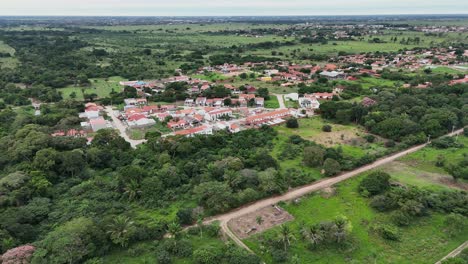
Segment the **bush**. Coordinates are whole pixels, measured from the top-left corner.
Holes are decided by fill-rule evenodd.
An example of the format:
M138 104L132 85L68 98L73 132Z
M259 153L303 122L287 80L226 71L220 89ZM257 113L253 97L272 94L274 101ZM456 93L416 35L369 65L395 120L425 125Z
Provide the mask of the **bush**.
M445 149L455 147L453 148L458 148L463 146L463 145L456 143L454 138L452 137L444 137L442 138L433 140L431 143L432 146L439 149Z
M271 253L273 261L276 263L280 263L285 262L288 260L288 255L287 251L280 249L272 249Z
M312 167L316 167L322 165L325 153L325 150L318 146L310 146L304 148L303 161L306 166Z
M468 227L468 223L467 219L463 215L455 213L450 213L447 217L444 223L447 228L447 233L451 236L456 236L463 233L463 229L464 231Z
M289 141L293 144L299 144L304 142L305 140L301 137L298 135L292 135L289 137Z
M298 128L299 126L297 119L293 117L292 117L288 119L286 123L286 127L291 128Z
M368 143L373 143L375 140L375 136L373 135L368 135L364 136L364 137Z
M377 210L382 212L391 210L396 208L397 206L396 201L392 199L385 195L377 195L373 197L370 203L370 206Z
M218 252L218 250L217 249L210 246L206 246L198 249L193 252L193 259L195 263L200 264L216 264L221 263L222 256L222 252Z
M359 189L361 193L365 192L371 195L375 195L380 194L389 189L390 185L390 175L387 173L379 171L375 171L377 172L373 172L366 177L360 182Z
M331 132L332 130L332 126L330 125L325 125L322 127L322 131L325 132Z
M385 147L390 148L394 147L396 145L395 142L396 141L391 140L389 140L385 142Z
M468 128L464 128L463 133L464 136L468 137Z
M219 236L220 226L216 224L211 224L209 225L205 225L204 228L204 232L209 236L215 238Z
M383 225L378 227L378 231L379 233L382 237L383 238L387 240L398 241L400 240L400 236L398 232L398 229L395 227L387 225Z
M400 210L397 210L392 216L392 220L396 225L401 226L407 226L409 225L411 221L411 217L406 213Z
M177 216L178 220L181 225L189 225L193 223L194 222L193 215L193 210L190 208L182 208L184 209L180 209L177 213Z
M340 163L333 159L329 158L327 158L324 163L323 166L325 173L326 176L332 176L340 172L341 170L341 168Z
M445 163L446 160L444 156L439 154L437 157L435 164L438 167L444 167Z
M156 253L157 264L171 264L172 262L171 256L169 252L164 250L161 250Z

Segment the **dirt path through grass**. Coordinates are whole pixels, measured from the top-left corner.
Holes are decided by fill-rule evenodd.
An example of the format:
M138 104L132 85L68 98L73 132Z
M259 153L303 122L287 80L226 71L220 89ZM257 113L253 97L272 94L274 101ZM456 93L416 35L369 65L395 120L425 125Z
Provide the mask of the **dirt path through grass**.
M315 191L326 188L361 174L362 173L376 168L394 161L404 156L417 151L428 145L428 143L416 146L401 152L396 153L378 160L372 163L348 172L345 172L335 177L323 179L308 185L291 190L281 195L268 198L249 204L226 213L208 218L205 222L206 224L219 221L223 232L227 235L239 246L246 249L250 252L252 251L228 228L227 223L232 219L237 218L246 214L251 213L268 206L274 205L280 202L293 200ZM445 135L448 136L452 136L463 133L463 129L461 129Z

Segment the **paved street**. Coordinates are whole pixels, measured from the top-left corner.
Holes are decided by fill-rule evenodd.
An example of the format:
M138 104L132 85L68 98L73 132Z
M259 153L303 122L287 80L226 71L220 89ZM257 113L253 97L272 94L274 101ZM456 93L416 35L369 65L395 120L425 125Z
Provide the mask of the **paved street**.
M136 140L130 139L126 132L126 127L121 120L117 118L114 114L114 111L111 106L106 106L105 108L105 112L106 110L108 116L110 116L112 118L114 127L118 129L120 133L121 137L122 137L128 142L131 144L132 148L136 148L136 146L142 143L146 142L146 140Z

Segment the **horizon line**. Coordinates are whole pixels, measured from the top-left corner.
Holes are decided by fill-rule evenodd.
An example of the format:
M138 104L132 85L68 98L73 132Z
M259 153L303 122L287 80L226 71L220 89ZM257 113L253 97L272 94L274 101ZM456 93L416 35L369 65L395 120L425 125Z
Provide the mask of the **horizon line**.
M244 15L110 15L106 14L100 15L46 15L48 14L40 15L8 15L0 14L0 17L221 17L219 18L228 17L316 17L339 16L467 16L468 18L468 13L434 13L430 14L410 13L399 13L387 14L378 13L374 14L331 14L323 15L325 14L317 15L319 14L301 15Z

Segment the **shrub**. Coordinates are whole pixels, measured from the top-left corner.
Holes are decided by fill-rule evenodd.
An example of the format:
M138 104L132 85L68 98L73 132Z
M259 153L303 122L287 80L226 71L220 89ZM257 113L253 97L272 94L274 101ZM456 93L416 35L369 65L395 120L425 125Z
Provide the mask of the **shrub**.
M273 261L276 263L280 263L285 262L288 260L288 255L287 251L280 249L272 249L271 253Z
M288 119L286 123L286 127L291 128L298 128L299 126L299 124L296 118L292 117Z
M305 140L301 137L298 135L292 135L289 137L289 141L293 144L299 144L304 142Z
M392 199L385 195L377 195L373 197L370 203L370 206L377 210L382 212L391 210L396 208L397 206L396 201Z
M181 225L189 225L193 223L194 222L192 209L190 208L182 208L184 209L180 209L177 213L177 216L178 220Z
M311 147L306 147L304 148L304 152L303 161L305 165L310 167L314 167L322 165L323 160L325 153L323 149L318 146L309 146Z
M463 215L455 213L450 213L447 217L444 223L447 228L448 234L451 236L455 236L461 234L468 227L468 223L467 219Z
M468 128L464 128L463 133L464 136L468 137Z
M208 236L215 238L219 236L220 226L216 224L212 224L204 226L205 232Z
M389 140L385 142L385 147L390 148L394 147L396 145L394 140Z
M332 126L328 125L324 125L322 128L322 131L327 132L331 132L332 130Z
M407 226L410 224L411 220L411 218L407 213L400 210L397 210L392 216L392 220L396 225L401 226Z
M340 172L341 170L341 168L340 163L333 159L329 158L327 158L324 163L323 166L325 173L326 176L332 176Z
M373 143L375 140L375 136L373 135L367 135L364 137L368 143Z
M434 147L439 149L443 149L452 148L452 147L457 148L462 147L462 145L455 142L455 139L452 137L444 137L442 138L433 140L431 144Z
M164 250L161 250L156 253L157 264L171 264L172 262L172 260L169 252Z
M193 252L193 259L195 263L200 264L216 264L221 263L222 254L217 249L210 246L206 246L198 249Z
M378 227L378 231L379 233L382 237L383 238L387 240L397 241L400 240L400 236L398 232L398 229L395 227L387 225L382 225Z
M390 175L387 173L379 171L376 171L371 173L360 182L359 189L361 192L365 191L371 195L376 195L382 193L387 190L389 189L390 185Z

